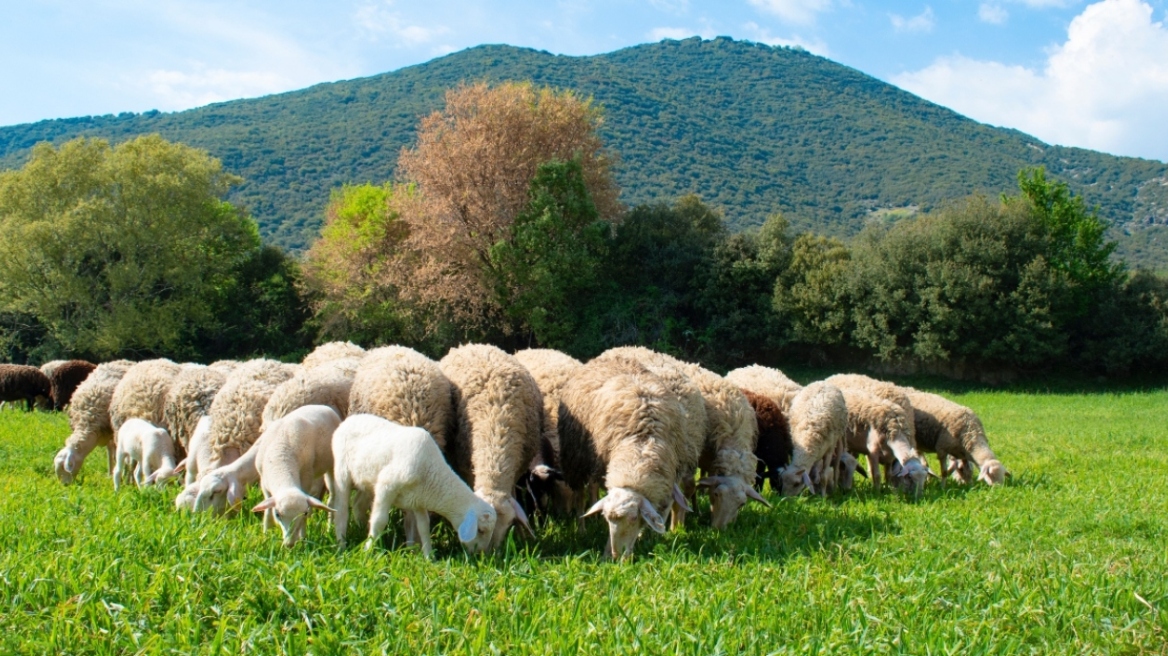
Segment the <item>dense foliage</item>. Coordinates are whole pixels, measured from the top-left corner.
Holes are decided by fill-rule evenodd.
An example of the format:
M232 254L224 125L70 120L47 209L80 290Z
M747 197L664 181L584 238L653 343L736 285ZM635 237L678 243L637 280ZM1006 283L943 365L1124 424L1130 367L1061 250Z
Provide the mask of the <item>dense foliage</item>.
M282 353L294 349L287 332L304 321L295 286L296 268L279 250L261 250L256 223L222 198L239 179L223 171L221 163L202 151L152 135L111 146L101 139L76 139L58 148L39 144L25 168L0 174L0 316L4 317L0 342L10 359L77 355L103 359L121 355L177 354L231 355L269 349Z
M418 119L441 107L446 91L464 82L516 80L578 92L606 110L600 136L621 159L613 172L629 205L666 202L692 192L723 213L732 231L761 225L769 215L781 212L796 230L846 237L858 232L875 209L918 207L926 211L978 191L991 195L1012 190L1017 170L1038 165L1099 205L1102 218L1116 224L1122 253L1130 262L1160 269L1168 267L1168 242L1161 227L1168 219L1168 165L1049 145L1017 132L981 125L856 71L803 51L720 38L711 40L662 41L592 57L570 57L505 46L481 46L388 74L317 86L297 92L218 104L173 114L155 112L59 120L0 128L0 166L20 167L34 143L91 134L118 141L150 132L206 149L247 180L228 197L257 216L265 240L293 250L305 249L317 233L331 190L345 184L393 179L400 150L414 143Z

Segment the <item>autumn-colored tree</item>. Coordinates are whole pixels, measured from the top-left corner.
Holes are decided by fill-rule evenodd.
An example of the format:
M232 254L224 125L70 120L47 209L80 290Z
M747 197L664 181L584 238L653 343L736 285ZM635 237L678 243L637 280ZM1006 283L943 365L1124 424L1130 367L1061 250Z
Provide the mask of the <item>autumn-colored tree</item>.
M399 160L398 178L416 186L418 194L394 196L393 207L409 229L392 270L393 282L405 300L469 327L499 326L505 300L513 295L499 292L499 283L510 278L492 258L491 251L499 243L514 240L513 221L529 206L531 184L540 166L551 161L578 161L585 186L601 220L614 220L622 210L610 171L612 161L597 133L602 118L598 106L572 92L538 88L526 83L508 83L493 87L481 82L448 91L445 108L422 119L415 148L402 150Z

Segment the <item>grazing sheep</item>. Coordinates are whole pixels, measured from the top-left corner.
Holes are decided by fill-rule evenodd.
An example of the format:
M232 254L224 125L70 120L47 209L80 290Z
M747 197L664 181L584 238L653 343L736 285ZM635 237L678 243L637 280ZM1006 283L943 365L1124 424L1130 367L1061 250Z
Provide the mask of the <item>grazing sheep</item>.
M764 480L769 480L773 491L781 492L780 470L790 464L793 449L789 422L779 406L772 398L743 389L743 393L755 412L759 433L755 449L755 455L758 459L756 485L760 490Z
M517 486L527 493L522 500L529 513L554 508L562 514L568 514L573 504L570 490L564 482L559 463L559 445L558 422L559 398L563 387L583 364L574 358L558 351L547 349L527 349L516 352L514 356L531 374L540 390L543 400L543 411L541 417L542 435L539 449Z
M225 377L230 374L242 364L241 362L234 360L222 360L211 363L208 367L224 375Z
M353 414L338 427L333 437L335 529L338 546L344 548L348 525L351 493L357 492L357 505L371 504L368 537L364 548L371 549L388 522L389 509L396 506L405 512L407 540L418 539L427 559L432 555L429 512L434 512L445 518L457 529L459 540L470 554L479 553L489 549L494 535L498 515L492 506L478 497L447 463L432 436L424 428L403 426L373 415Z
M990 485L1001 484L1009 474L989 446L982 423L972 410L938 395L909 388L904 388L914 408L914 416L919 449L938 453L944 477L953 474L963 483L969 483L972 479L972 472L969 463L976 463L980 471L979 479ZM956 461L951 468L946 461L951 458Z
M803 388L777 369L755 364L730 371L725 376L726 380L745 390L768 397L777 404L784 413L789 412L791 404L796 394Z
M176 498L175 503L177 509L195 510L195 506L199 490L197 482L200 475L209 471L211 457L209 439L211 420L209 416L203 416L198 421L188 443L187 457L176 466L175 473L185 473L184 488Z
M202 418L209 415L213 399L226 381L226 374L214 368L198 365L185 365L171 383L164 400L163 421L175 441L183 450L187 450L196 427Z
M613 560L630 556L644 524L655 532L664 533L666 529L662 514L675 500L676 483L688 464L682 461L690 448L680 443L686 433L681 425L685 415L680 401L654 373L634 359L622 355L593 360L585 365L563 389L559 414L562 460L566 482L583 502L585 488L603 483L608 493L584 513L585 517L601 512L610 526L608 554Z
M837 480L837 484L843 491L851 491L854 487L854 482L855 474L859 473L865 478L869 477L866 470L851 453L846 451L840 456L839 470Z
M846 402L840 390L829 383L819 381L806 386L792 399L788 419L790 423L793 451L790 465L783 469L780 475L782 480L782 491L785 496L797 496L807 489L815 490L811 480L811 471L816 464L840 452L843 447L848 417ZM826 495L826 485L822 485L818 491Z
M470 485L477 495L495 508L497 519L489 548L493 550L502 544L512 524L518 522L529 534L533 534L525 513L513 495L517 482L539 449L541 434L540 417L543 397L530 373L513 357L491 345L471 344L452 349L438 364L450 383L457 427L447 443L447 454L453 468Z
M706 397L693 379L687 364L671 356L653 351L644 347L626 346L609 349L596 358L601 359L608 357L631 358L645 367L661 381L679 400L683 413L680 429L684 432L673 440L683 451L680 456L682 465L672 507L671 528L683 526L686 514L692 510L686 500L695 496L696 488L694 477L705 445L710 424Z
M415 350L400 346L388 346L371 350L359 363L350 391L349 414L372 414L403 425L422 427L430 433L441 449L445 450L448 436L454 423L450 382L442 372L438 364Z
M685 369L699 389L706 403L707 425L705 441L698 463L705 477L698 481L698 486L708 488L711 501L711 525L718 529L723 529L736 519L742 507L751 499L770 507L769 503L753 487L757 470L757 459L754 455L758 434L758 426L754 409L739 388L722 377L699 366L690 364Z
M283 535L283 546L290 548L305 536L307 514L314 508L332 512L319 498L324 488L334 489L333 478L334 460L332 448L333 434L342 421L335 409L322 405L307 405L294 410L285 416L272 421L258 445L255 463L265 498L253 508L253 512L263 512L265 530L274 522L280 525Z
M366 355L365 349L350 342L329 342L318 347L306 356L301 363L304 369L310 369L337 360L353 359L360 360Z
M118 431L123 423L132 418L142 419L164 429L169 429L165 422L164 414L167 393L175 379L182 370L182 366L167 359L155 359L137 363L130 368L118 383L111 398L109 410L111 425L114 431Z
M329 361L310 368L303 368L294 376L281 384L272 394L263 411L263 422L264 426L289 414L297 408L310 405L322 405L329 406L343 418L348 415L350 391L359 362L356 358L349 358Z
M72 483L87 456L98 446L106 446L108 453L108 472L112 474L116 452L113 430L110 421L109 406L115 387L133 363L125 360L118 360L99 365L75 391L69 410L70 423L72 431L54 460L54 469L60 481L64 484Z
M49 378L38 368L26 365L0 364L0 402L24 401L26 405L26 411L32 411L35 405L43 405L51 402L51 384Z
M54 410L61 411L69 404L78 386L88 377L97 366L93 363L82 360L70 360L68 361L53 361L42 366L41 370L50 381L51 395Z
M911 444L916 448L915 431L915 426L912 420L914 415L911 401L904 389L892 383L880 380L861 374L836 374L825 380L843 390L848 389L856 389L865 391L889 402L897 405L904 410L905 415L908 419L906 429L906 433Z
M256 464L260 447L264 442L268 432L264 432L252 446L237 459L226 465L203 471L192 485L187 486L195 488L191 491L193 501L190 509L195 512L211 511L217 515L222 515L229 511L233 512L238 504L242 502L248 486L258 481L260 477Z
M113 485L115 492L119 490L120 484L130 473L139 488L153 482L159 475L165 480L175 469L173 442L167 431L140 418L130 418L125 421L117 431L116 444L116 455L113 476ZM132 466L132 470L125 469Z
M267 359L250 360L241 365L228 375L224 384L212 402L210 414L212 420L209 438L212 468L229 464L246 452L260 435L263 409L278 386L296 374L299 369L299 365L290 365Z
M846 436L847 449L854 455L865 455L868 459L873 485L878 488L881 484L880 465L886 467L885 472L898 478L917 495L922 489L930 472L907 435L907 425L913 423L901 406L879 397L863 389L845 386L841 390L847 405L848 421Z

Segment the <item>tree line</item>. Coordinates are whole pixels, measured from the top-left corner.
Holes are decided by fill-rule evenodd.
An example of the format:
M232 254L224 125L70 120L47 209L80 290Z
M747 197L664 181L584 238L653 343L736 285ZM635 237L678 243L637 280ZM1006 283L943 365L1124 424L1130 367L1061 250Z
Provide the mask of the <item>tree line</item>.
M321 236L301 258L260 246L254 220L221 198L238 180L206 153L146 136L114 147L93 138L36 148L25 168L0 174L0 355L9 360L160 355L201 360L262 354L295 357L316 342L342 338L369 345L400 342L437 355L460 341L487 341L509 348L548 346L585 359L615 345L642 344L722 369L750 362L835 362L960 375L1071 369L1110 375L1163 370L1168 344L1168 282L1148 272L1131 272L1114 260L1104 221L1062 182L1048 179L1042 169L1022 170L1016 195L959 199L933 212L896 221L874 220L850 243L809 233L795 234L784 217L774 214L758 229L733 233L722 216L695 196L625 208L611 173L617 159L597 137L604 115L590 100L572 93L513 83L464 85L447 93L445 108L420 121L416 144L401 151L396 181L345 186L332 192Z

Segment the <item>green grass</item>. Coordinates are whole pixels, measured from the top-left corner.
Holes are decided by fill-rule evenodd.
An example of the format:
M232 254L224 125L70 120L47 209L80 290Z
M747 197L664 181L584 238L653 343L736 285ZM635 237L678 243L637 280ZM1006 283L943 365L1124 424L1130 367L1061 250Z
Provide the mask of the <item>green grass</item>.
M564 523L543 527L539 543L512 542L499 557L472 561L461 554L449 527L436 529L437 559L428 563L416 552L397 549L336 553L327 524L315 515L306 542L288 551L250 515L224 519L178 515L170 504L177 490L114 493L95 456L78 486L62 487L51 474L51 459L68 431L63 416L0 411L0 653L505 653L510 654L729 653L1098 654L1168 653L1168 491L1168 391L1103 394L966 393L956 398L981 413L997 453L1015 475L1005 488L931 486L917 503L863 486L856 495L832 499L776 500L773 510L752 506L723 534L704 526L706 507L680 533L642 537L635 562L616 564L600 560L605 527L598 520L580 537Z

